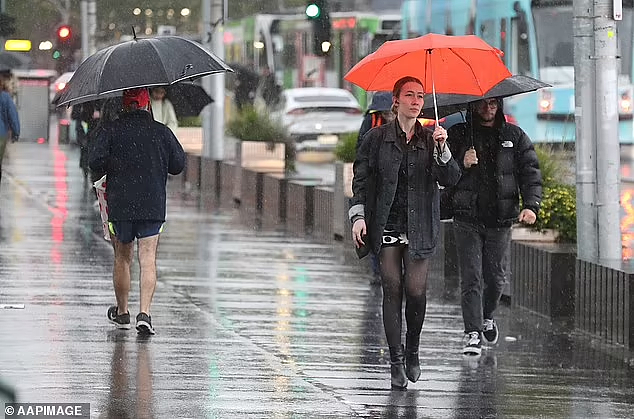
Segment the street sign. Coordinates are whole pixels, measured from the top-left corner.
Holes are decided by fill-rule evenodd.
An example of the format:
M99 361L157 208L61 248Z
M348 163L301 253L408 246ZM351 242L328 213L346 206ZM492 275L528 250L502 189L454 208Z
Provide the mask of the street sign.
M613 0L613 16L614 20L622 20L622 0Z

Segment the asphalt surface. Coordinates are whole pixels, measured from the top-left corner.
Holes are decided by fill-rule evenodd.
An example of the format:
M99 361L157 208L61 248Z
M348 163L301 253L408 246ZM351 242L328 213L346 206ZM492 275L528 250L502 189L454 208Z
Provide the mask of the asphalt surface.
M346 260L340 247L287 236L280 232L257 230L242 224L234 209L202 211L196 194L184 193L177 178L170 179L167 224L159 244L158 283L151 311L157 334L149 339L139 339L135 330L117 331L106 320L106 310L114 301L111 279L112 249L102 237L93 195L78 167L78 150L73 146L19 143L9 145L0 186L0 305L19 308L0 308L0 379L15 388L19 402L50 402L90 403L92 418L482 418L634 418L634 373L631 353L623 349L603 346L573 331L565 324L556 324L517 308L502 307L497 316L501 331L500 343L477 359L462 357L462 325L456 287L432 271L429 281L428 310L421 341L422 377L405 391L390 391L388 354L381 322L381 292L355 263ZM138 269L134 264L130 310L133 317L138 312Z

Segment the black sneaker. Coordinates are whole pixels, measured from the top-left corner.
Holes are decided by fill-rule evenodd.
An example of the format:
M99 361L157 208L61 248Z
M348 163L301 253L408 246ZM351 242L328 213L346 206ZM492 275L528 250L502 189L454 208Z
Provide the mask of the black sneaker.
M107 314L108 320L115 325L120 329L130 329L131 325L130 320L130 316L129 312L122 314L118 314L118 306L112 306L108 308Z
M477 356L481 355L481 342L480 333L477 331L472 331L474 332L465 333L464 339L464 343L463 354L473 356Z
M136 328L139 334L155 335L155 331L153 327L152 328L151 317L147 314L142 312L137 315L136 320Z
M498 342L499 332L496 322L492 319L484 319L483 330L482 337L485 343L489 345L494 345Z

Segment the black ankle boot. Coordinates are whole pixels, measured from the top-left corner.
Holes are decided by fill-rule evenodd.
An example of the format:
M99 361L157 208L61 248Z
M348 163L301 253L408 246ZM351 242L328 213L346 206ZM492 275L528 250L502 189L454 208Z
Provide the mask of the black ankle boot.
M405 369L407 378L412 382L417 382L421 374L419 356L418 357L419 343L420 336L411 336L408 332L406 335L405 362Z
M406 389L408 383L406 373L405 375L404 353L403 346L401 345L397 347L390 347L391 379L391 387L394 389L402 390Z

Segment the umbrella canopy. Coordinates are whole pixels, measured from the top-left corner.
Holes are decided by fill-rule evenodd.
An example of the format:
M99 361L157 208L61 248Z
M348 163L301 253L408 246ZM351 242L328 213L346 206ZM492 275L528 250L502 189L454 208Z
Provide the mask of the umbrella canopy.
M204 107L214 101L200 85L184 82L180 82L171 85L161 86L155 86L165 88L166 92L166 98L170 100L174 108L177 118L192 116L198 116ZM74 105L110 98L118 97L122 97L124 91L116 91L105 94L86 96L71 103ZM51 103L58 104L61 93L59 91Z
M512 75L501 60L502 52L474 35L460 36L452 36L433 34L428 34L417 38L385 42L373 53L362 59L346 74L345 79L368 91L391 91L395 82L404 76L413 76L422 81L426 94L431 92L477 95L483 95L498 82Z
M56 102L57 106L70 105L84 101L86 97L107 96L115 92L133 88L172 84L182 81L194 79L211 74L232 71L223 61L197 43L178 36L160 36L155 38L135 39L102 49L89 57L79 66Z
M543 88L552 86L541 81L528 76L520 75L514 75L501 81L494 86L482 96L451 94L438 94L436 98L438 117L441 118L459 111L467 109L468 104L482 99L498 97L502 98L534 91ZM426 118L434 118L434 104L430 94L425 96L425 103L422 110L422 116Z
M198 116L205 106L213 102L213 100L206 92L202 86L196 84L183 82L170 85L166 87L166 98L169 99L173 106L177 117L179 118L191 116Z

